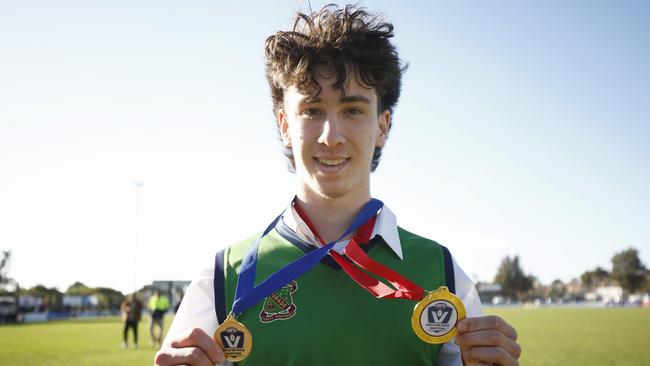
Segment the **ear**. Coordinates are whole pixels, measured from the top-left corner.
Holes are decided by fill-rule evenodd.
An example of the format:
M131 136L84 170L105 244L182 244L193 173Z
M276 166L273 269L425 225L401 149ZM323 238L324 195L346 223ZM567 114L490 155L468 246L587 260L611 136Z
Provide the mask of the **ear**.
M289 124L288 119L283 109L281 107L277 113L276 118L283 143L285 147L291 147L291 141L289 131Z
M387 138L391 122L391 116L389 110L384 110L379 116L378 120L379 128L379 132L376 143L376 147L384 148Z

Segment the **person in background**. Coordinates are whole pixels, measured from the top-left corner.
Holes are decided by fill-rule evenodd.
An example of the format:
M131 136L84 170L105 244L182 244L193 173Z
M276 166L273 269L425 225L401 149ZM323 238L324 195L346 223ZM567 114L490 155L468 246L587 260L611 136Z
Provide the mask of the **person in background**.
M182 301L183 297L183 293L181 290L177 289L176 288L174 295L174 312L175 314L178 310Z
M143 306L142 302L138 298L136 293L134 293L126 296L122 302L120 307L122 320L124 323L123 336L122 349L128 349L128 335L129 329L133 329L133 345L134 349L138 349L138 324L141 318Z
M148 308L151 313L150 333L152 346L161 345L164 326L163 320L165 314L170 307L169 299L166 295L162 294L159 289L155 289L153 295L149 299ZM157 327L159 331L155 331Z

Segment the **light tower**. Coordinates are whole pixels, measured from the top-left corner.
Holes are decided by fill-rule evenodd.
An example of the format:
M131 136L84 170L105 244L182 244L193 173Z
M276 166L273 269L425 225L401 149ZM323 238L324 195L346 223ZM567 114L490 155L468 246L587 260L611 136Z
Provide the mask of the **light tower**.
M138 262L140 242L140 217L141 195L141 191L144 184L140 181L133 181L133 184L136 190L135 205L134 229L135 233L135 238L133 254L133 291L134 293L138 291L137 275L138 269Z

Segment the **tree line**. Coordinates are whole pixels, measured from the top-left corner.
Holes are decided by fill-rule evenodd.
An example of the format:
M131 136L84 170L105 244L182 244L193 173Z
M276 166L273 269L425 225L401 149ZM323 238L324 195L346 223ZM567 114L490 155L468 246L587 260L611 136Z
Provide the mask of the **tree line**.
M54 311L63 310L68 310L63 304L63 299L64 295L81 296L94 296L97 300L97 306L93 308L100 310L113 310L118 309L125 295L119 291L105 287L89 287L80 282L75 282L63 292L59 291L56 287L47 288L46 286L39 284L27 289L19 289L20 296L24 295L36 297L43 300L41 307L42 310L50 310Z
M639 258L637 248L628 248L614 255L611 259L612 269L608 271L598 266L594 269L586 271L580 275L580 284L589 291L593 291L597 287L618 285L629 294L641 292L650 292L650 272ZM493 282L500 285L502 295L508 298L523 301L543 297L563 297L566 293L566 285L560 280L555 280L548 286L542 286L537 278L530 274L525 274L520 264L519 256L507 256L501 261Z
M17 284L8 274L8 266L11 256L11 251L2 251L0 254L0 295L10 296L25 295L39 298L43 301L41 308L49 310L65 310L63 304L63 295L94 296L97 298L97 310L111 310L118 309L125 294L111 288L103 287L89 287L80 282L76 282L71 285L63 292L59 291L56 287L49 287L39 284L27 289L20 289ZM14 284L17 289L13 291L9 291L5 289L9 284Z

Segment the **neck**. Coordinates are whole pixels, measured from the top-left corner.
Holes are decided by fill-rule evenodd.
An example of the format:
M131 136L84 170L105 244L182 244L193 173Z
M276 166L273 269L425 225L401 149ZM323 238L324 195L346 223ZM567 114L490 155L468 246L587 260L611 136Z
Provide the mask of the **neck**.
M363 196L353 200L340 198L311 197L303 192L299 192L296 197L296 202L309 218L324 241L328 243L338 239L351 224L356 216L370 199L370 195Z

